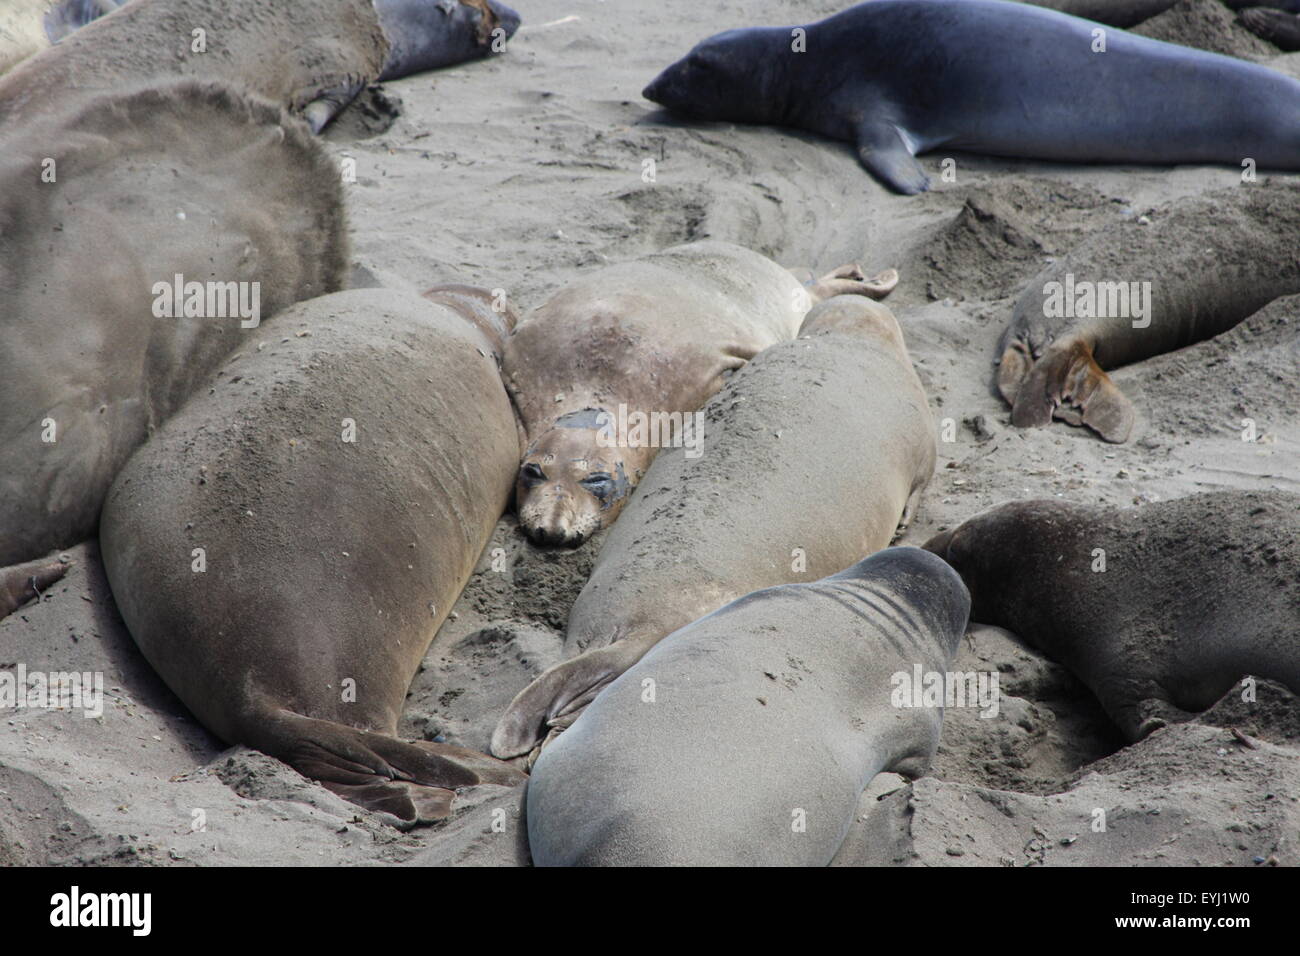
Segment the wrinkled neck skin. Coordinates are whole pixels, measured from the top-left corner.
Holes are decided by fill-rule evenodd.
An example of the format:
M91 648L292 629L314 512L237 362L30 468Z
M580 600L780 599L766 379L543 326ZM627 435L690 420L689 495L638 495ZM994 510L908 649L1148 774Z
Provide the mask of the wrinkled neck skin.
M457 0L373 0L380 24L390 47L379 80L391 80L460 63L486 55L491 51L490 38L487 43L480 43L482 10ZM504 24L508 35L514 31Z

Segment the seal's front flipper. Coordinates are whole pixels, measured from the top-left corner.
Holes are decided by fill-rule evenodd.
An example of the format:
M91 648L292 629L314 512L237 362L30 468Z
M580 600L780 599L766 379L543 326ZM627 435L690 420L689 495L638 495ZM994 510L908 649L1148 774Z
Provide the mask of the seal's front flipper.
M346 75L322 80L307 90L301 91L291 99L296 111L300 112L314 134L318 134L340 113L352 102L366 85L360 76Z
M42 559L35 561L0 569L0 618L7 616L29 601L40 597L40 592L63 578L71 564L54 559Z
M929 190L930 181L913 155L898 127L891 124L873 122L861 124L857 132L856 146L858 158L861 165L895 191L909 195Z
M1034 363L1028 344L1015 339L1004 351L999 361L997 375L997 385L999 392L1008 404L1014 406L1020 389L1029 375Z
M533 752L539 743L549 743L573 722L584 708L612 681L640 660L654 643L629 638L589 651L549 668L514 698L494 729L490 749L499 758L508 759Z
M388 813L408 823L425 823L447 818L457 790L481 784L513 786L525 778L521 771L487 755L457 746L419 741L410 742L328 721L310 718L281 709L263 713L246 726L243 741L281 760L345 798L366 807Z
M1108 442L1123 443L1130 435L1137 416L1133 406L1096 362L1089 346L1080 339L1076 338L1053 344L1033 366L1023 384L1017 392L1012 412L1012 423L1018 427L1040 427L1049 423L1053 417L1077 425L1086 425Z

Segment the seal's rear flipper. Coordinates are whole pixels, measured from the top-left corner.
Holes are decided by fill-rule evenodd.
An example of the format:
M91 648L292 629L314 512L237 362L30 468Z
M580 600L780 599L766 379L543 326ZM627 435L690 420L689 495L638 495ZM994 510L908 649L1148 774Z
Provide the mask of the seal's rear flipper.
M1012 423L1018 427L1040 427L1049 423L1053 417L1071 424L1088 426L1108 442L1123 443L1130 435L1137 416L1133 406L1095 361L1091 349L1080 339L1076 338L1053 344L1033 366L1023 384L1017 391L1012 412Z
M302 91L293 97L292 102L299 105L298 110L314 134L320 134L324 127L348 106L365 86L363 79L353 74L323 80L311 89Z
M0 569L0 618L5 617L29 601L40 597L40 592L62 578L66 573L70 565L56 559L42 559L35 561Z
M1300 50L1300 19L1293 12L1259 6L1238 10L1237 18L1246 29L1265 40L1271 42L1284 51L1289 52Z
M930 181L908 147L900 130L892 124L874 122L862 124L857 131L857 155L861 165L891 188L903 194L912 195L929 190Z
M862 295L877 300L883 299L891 293L898 284L900 277L897 269L887 269L870 278L866 277L860 266L852 263L841 267L805 287L816 303L840 295Z
M246 742L282 760L337 794L370 809L386 812L410 823L434 822L449 816L456 790L480 784L515 785L524 779L524 773L487 755L453 745L416 741L410 742L328 721L278 710L250 723L253 732L244 734Z
M610 683L639 660L655 642L628 638L604 647L596 648L549 668L516 696L500 719L493 733L490 748L495 756L506 759L528 754L540 743L549 743L573 722L584 708Z

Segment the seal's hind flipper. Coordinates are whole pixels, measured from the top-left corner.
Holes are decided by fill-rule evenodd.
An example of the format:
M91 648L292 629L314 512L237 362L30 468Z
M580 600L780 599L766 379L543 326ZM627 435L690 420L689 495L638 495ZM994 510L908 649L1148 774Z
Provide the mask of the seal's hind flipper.
M878 122L867 122L858 127L856 145L858 158L861 165L895 191L908 195L912 195L929 190L930 181L910 150L901 131L895 125Z
M291 100L294 110L300 113L314 134L318 134L340 113L352 102L365 86L364 79L355 75L344 75L322 79L309 89L300 91Z
M0 569L0 618L5 617L29 601L39 597L41 591L60 580L66 573L71 564L54 559L42 559L35 561Z
M407 741L278 709L252 722L244 741L283 761L342 796L368 808L387 812L409 823L431 822L448 817L457 790L481 784L514 785L525 779L522 771L482 753L456 746L422 741Z
M655 643L624 639L607 646L593 649L549 668L516 696L500 719L493 733L490 748L493 755L505 759L528 754L541 742L549 743L573 722L584 708L610 683L637 662Z
M1237 17L1242 26L1254 34L1288 52L1300 51L1300 18L1291 12L1259 6L1239 10Z
M807 285L808 291L815 301L821 301L839 295L862 295L877 300L886 298L898 284L900 277L896 269L890 268L868 278L858 264L850 264L841 267L814 282Z
M1040 427L1049 423L1053 417L1074 424L1085 424L1108 442L1121 443L1129 439L1136 417L1134 407L1096 362L1090 348L1080 339L1076 338L1053 344L1033 366L1023 384L1017 391L1012 412L1012 423L1018 427Z

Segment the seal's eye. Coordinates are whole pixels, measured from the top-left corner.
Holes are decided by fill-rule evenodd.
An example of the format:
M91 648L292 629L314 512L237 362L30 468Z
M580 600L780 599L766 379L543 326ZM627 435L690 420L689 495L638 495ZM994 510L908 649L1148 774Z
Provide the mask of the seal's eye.
M608 473L593 473L580 481L583 487L599 498L606 498L613 492L613 479Z
M539 466L534 463L526 463L521 469L521 480L526 485L531 486L546 480L546 476L543 470Z

